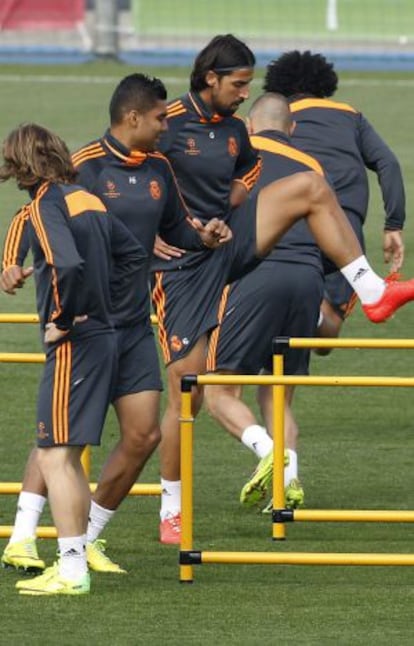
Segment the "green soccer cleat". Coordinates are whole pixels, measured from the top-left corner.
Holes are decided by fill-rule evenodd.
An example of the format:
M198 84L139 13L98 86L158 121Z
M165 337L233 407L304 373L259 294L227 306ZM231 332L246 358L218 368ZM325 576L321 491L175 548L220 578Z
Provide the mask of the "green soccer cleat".
M17 570L22 570L31 573L38 573L45 570L45 562L39 558L35 538L30 537L14 543L12 543L7 545L1 558L1 563L4 568L13 568Z
M304 490L298 478L293 478L285 488L285 509L295 509L304 506ZM272 497L261 511L262 514L271 514L273 510L273 499Z
M250 479L243 487L240 494L240 501L244 506L249 507L259 504L265 497L272 479L273 473L273 449L268 455L261 459ZM285 450L284 459L285 468L289 463L289 456Z
M295 509L304 506L304 491L301 483L298 478L293 478L288 484L285 488L285 505L287 509Z
M273 449L269 454L260 460L256 468L248 482L243 487L240 494L240 503L246 507L250 507L259 504L266 495L269 486L272 479L273 471Z
M58 595L69 595L73 596L78 595L88 594L90 590L90 576L88 572L79 580L68 580L60 576L57 564L46 569L42 575L26 580L21 580L16 583L16 587L21 595L43 596Z
M93 542L88 542L86 546L87 561L90 569L97 572L123 574L127 574L126 570L122 569L119 565L113 562L105 553L106 545L106 541L102 539L98 539Z

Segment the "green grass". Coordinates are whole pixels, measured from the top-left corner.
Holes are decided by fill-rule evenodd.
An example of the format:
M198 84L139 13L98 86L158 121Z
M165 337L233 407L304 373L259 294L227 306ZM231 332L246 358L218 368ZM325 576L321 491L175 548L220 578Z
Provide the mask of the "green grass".
M177 2L162 0L155 4L147 0L134 0L133 5L134 26L139 36L155 36L186 37L190 34L197 36L230 32L235 33L244 38L271 38L276 39L289 37L328 38L332 42L346 38L352 40L361 38L366 42L372 39L386 39L395 40L402 35L412 36L414 32L414 7L411 0L337 0L338 29L334 32L326 29L327 0L255 0L255 2L245 2L238 0L228 0L225 4L220 0L181 0Z
M178 584L177 548L158 545L158 499L137 497L126 500L106 532L111 555L130 571L127 577L93 575L93 593L86 599L21 599L13 588L18 575L0 569L1 645L64 646L86 644L107 646L218 644L255 646L263 643L318 645L412 644L413 570L395 567L250 566L206 565L196 568L194 585ZM407 389L308 388L298 389L295 410L300 428L300 469L309 508L414 509L412 466L414 439L412 428L412 393ZM272 543L270 519L238 507L238 492L256 462L251 453L232 440L203 412L196 424L195 451L195 549L266 551L412 552L412 528L408 525L325 523L296 523L288 526L286 542ZM99 135L106 125L108 101L117 79L133 69L125 66L94 64L76 68L0 68L3 104L0 119L0 139L21 120L36 120L57 130L73 148ZM414 85L409 75L342 75L341 98L362 109L399 155L405 176L409 205L414 192L414 166L408 116L414 101ZM33 421L39 366L2 364L0 372L0 460L2 481L20 480L25 459L33 440ZM337 350L328 358L313 358L311 371L316 374L412 375L412 352ZM414 306L408 306L385 326L369 326L358 310L345 327L345 336L410 337L414 324ZM366 229L370 256L377 271L384 272L381 250L383 217L379 192L373 179L370 213ZM38 332L35 326L1 325L0 351L39 351ZM0 311L34 312L33 288L29 285L12 298L0 293ZM10 186L1 185L0 236L24 196ZM92 478L96 478L104 458L117 437L117 428L112 410L106 424L102 448L93 451ZM171 97L186 89L187 70L153 70L167 78ZM11 524L14 515L15 496L1 496L0 524ZM413 226L408 218L406 275L414 275ZM158 482L158 459L155 455L146 469L141 482ZM49 562L54 558L55 541L40 541L40 551ZM74 77L90 77L87 83L69 81ZM6 79L11 74L25 76L18 82ZM246 395L253 405L254 391L248 387ZM252 87L252 98L260 92L259 82Z

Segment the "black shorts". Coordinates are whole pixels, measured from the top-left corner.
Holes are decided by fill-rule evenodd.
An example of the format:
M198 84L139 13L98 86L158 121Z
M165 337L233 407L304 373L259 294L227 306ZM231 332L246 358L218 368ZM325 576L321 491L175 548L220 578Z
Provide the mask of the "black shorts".
M210 332L218 323L218 313L221 296L225 285L241 277L256 267L262 261L256 255L256 209L257 195L250 198L240 207L233 211L228 222L233 234L232 240L218 249L202 255L198 264L190 267L183 266L182 269L155 273L153 300L157 313L159 339L165 362L169 363L180 359L188 354L202 335Z
M210 372L224 370L241 374L258 374L262 368L272 373L272 339L277 336L300 337L310 337L315 335L323 289L323 276L316 266L278 261L264 261L253 271L226 289L222 300L222 320L219 326L212 334L210 340L207 368ZM303 349L290 349L285 353L284 372L291 375L308 374L309 350Z
M46 349L46 361L39 389L37 411L37 443L39 447L99 445L105 418L112 394L117 365L116 337L112 330L82 338L48 345Z
M118 352L118 370L112 399L114 401L120 397L145 391L162 391L162 384L159 363L153 329L149 320L141 322L134 326L116 329L116 333Z

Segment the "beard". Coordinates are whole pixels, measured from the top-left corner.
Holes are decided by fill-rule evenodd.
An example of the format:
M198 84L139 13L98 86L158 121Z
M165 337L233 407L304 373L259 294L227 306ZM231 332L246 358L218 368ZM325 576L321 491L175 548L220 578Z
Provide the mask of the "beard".
M219 116L224 117L228 117L233 115L239 108L242 102L241 100L240 102L236 102L228 106L216 105L215 107L215 111Z

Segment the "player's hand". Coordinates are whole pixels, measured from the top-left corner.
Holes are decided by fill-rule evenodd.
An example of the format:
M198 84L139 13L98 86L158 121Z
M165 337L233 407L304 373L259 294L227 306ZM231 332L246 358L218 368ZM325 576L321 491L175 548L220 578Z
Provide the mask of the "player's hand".
M58 329L55 323L51 322L46 324L45 328L44 341L46 343L50 343L57 342L69 333L69 330L62 330ZM88 315L79 315L74 318L73 323L74 327L77 324L82 323L88 319Z
M404 262L404 245L402 237L402 231L398 231L384 230L383 244L384 260L386 264L391 263L390 269L390 273L399 272Z
M153 251L154 255L164 260L170 260L174 258L180 258L184 253L185 255L185 250L168 244L161 239L158 235L156 235L154 245Z
M232 239L232 231L224 221L217 218L213 218L204 225L202 223L199 219L193 217L192 222L194 227L198 232L203 243L206 247L214 249L228 242Z
M70 330L61 330L56 327L55 323L51 322L46 324L45 328L44 341L46 343L54 343L60 340L68 334Z
M10 295L15 295L16 291L15 290L23 287L27 278L33 274L34 268L31 266L27 268L24 268L17 265L14 265L2 271L0 278L0 288L6 293Z

